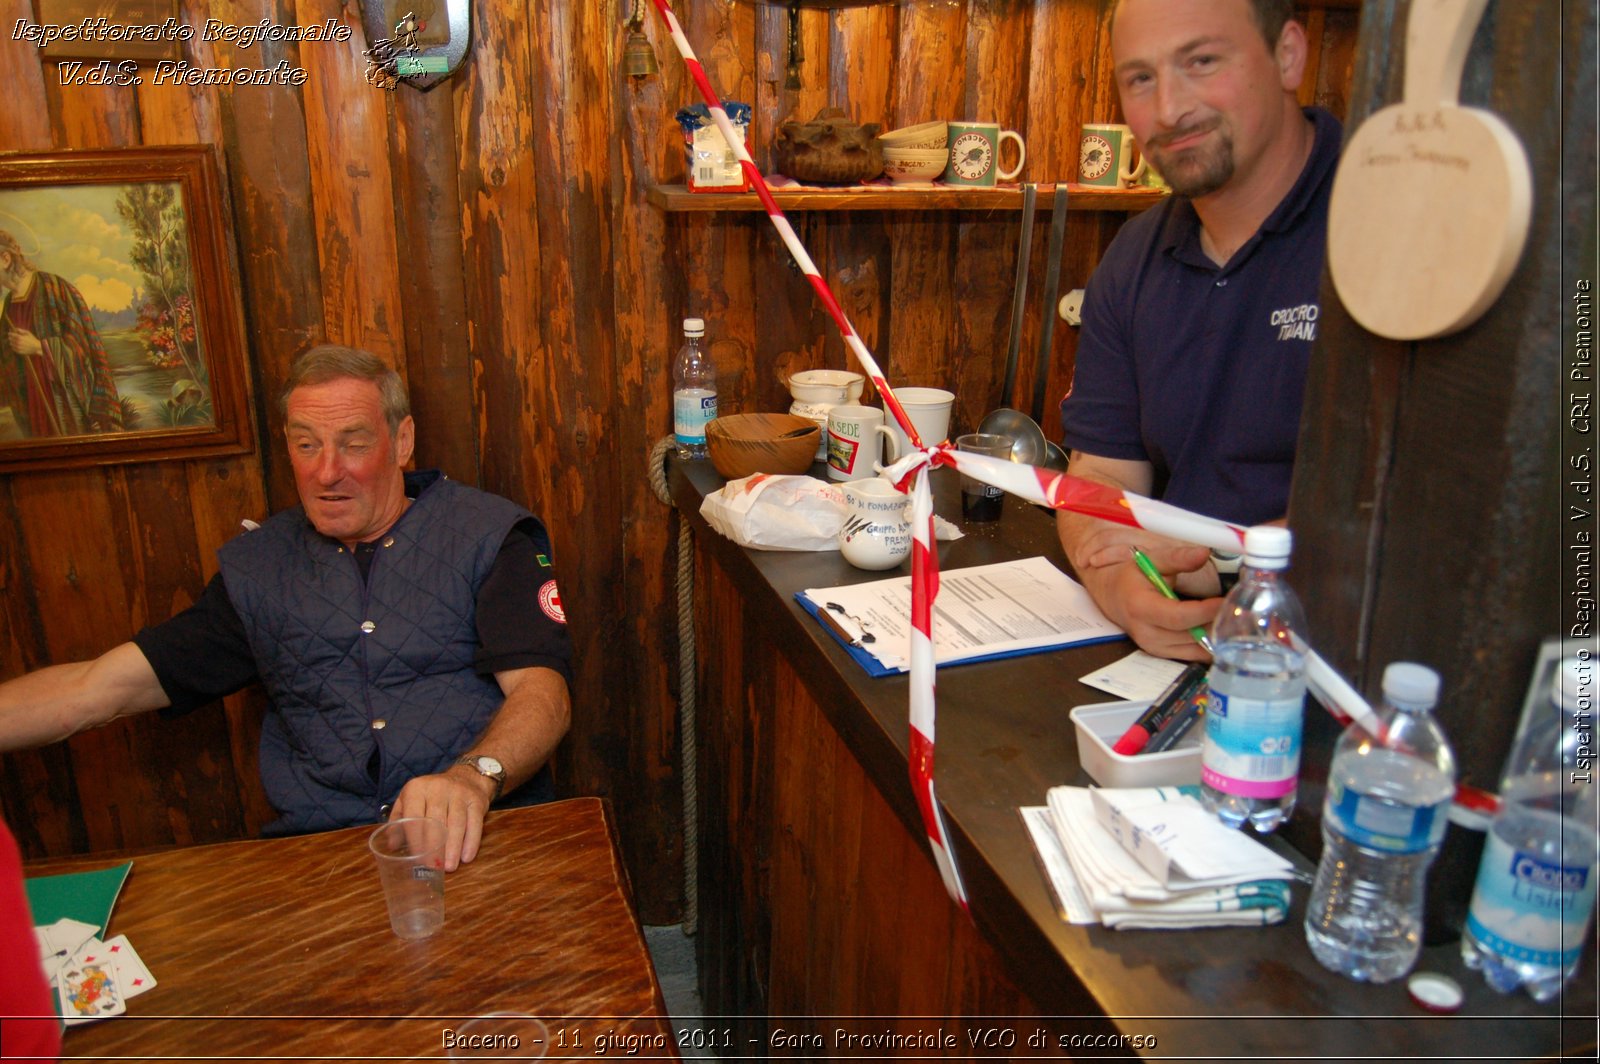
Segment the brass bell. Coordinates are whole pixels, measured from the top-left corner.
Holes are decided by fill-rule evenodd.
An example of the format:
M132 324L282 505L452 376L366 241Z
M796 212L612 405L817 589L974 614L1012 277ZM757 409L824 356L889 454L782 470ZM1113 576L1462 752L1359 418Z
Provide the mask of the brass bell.
M633 12L628 21L629 31L623 51L623 64L626 75L630 77L648 77L658 73L657 58L649 41L642 31L643 17L642 0L636 0Z

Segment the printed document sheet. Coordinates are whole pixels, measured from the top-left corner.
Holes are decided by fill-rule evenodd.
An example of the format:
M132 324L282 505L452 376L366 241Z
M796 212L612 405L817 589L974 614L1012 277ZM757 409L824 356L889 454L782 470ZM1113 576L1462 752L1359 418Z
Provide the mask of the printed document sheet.
M1020 654L1118 638L1124 634L1098 610L1086 590L1042 556L1002 563L942 571L934 615L935 661L941 665ZM903 672L909 668L911 577L898 578L836 587L807 589L799 595L803 604L843 643L875 674Z

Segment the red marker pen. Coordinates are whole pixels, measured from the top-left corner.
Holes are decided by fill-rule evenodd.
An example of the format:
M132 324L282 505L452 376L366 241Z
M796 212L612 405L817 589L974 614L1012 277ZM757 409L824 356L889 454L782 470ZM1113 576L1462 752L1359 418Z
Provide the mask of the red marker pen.
M1127 756L1135 755L1143 749L1153 734L1175 713L1181 708L1190 693L1206 680L1208 664L1189 663L1170 685L1117 741L1112 748L1115 753Z

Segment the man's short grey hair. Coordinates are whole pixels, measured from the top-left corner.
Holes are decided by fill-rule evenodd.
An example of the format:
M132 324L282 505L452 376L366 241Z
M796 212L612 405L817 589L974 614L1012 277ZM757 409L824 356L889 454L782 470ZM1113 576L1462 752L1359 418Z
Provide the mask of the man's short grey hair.
M1248 0L1254 20L1266 43L1269 52L1274 52L1285 26L1294 16L1292 0ZM1114 26L1116 12L1120 8L1122 0L1117 0L1117 5L1113 7L1110 25Z
M298 388L343 379L365 380L375 384L379 390L382 409L391 435L397 433L400 424L410 413L409 400L402 380L394 369L370 352L338 345L325 344L313 347L297 358L290 371L288 380L279 398L280 413L286 417L289 395Z

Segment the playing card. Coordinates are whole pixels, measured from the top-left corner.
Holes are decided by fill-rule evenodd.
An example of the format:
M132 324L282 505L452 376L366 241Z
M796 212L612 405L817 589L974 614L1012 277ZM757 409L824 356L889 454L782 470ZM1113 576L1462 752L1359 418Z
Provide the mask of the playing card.
M129 942L126 935L119 934L104 942L104 956L109 957L115 973L117 983L125 998L132 998L155 986L156 980Z
M110 962L105 960L83 963L75 960L59 973L58 988L64 1021L68 1026L88 1022L125 1012L126 1004L116 982L115 974Z
M54 982L59 971L92 939L99 928L94 925L66 918L62 918L53 924L35 927L41 958L47 981Z

